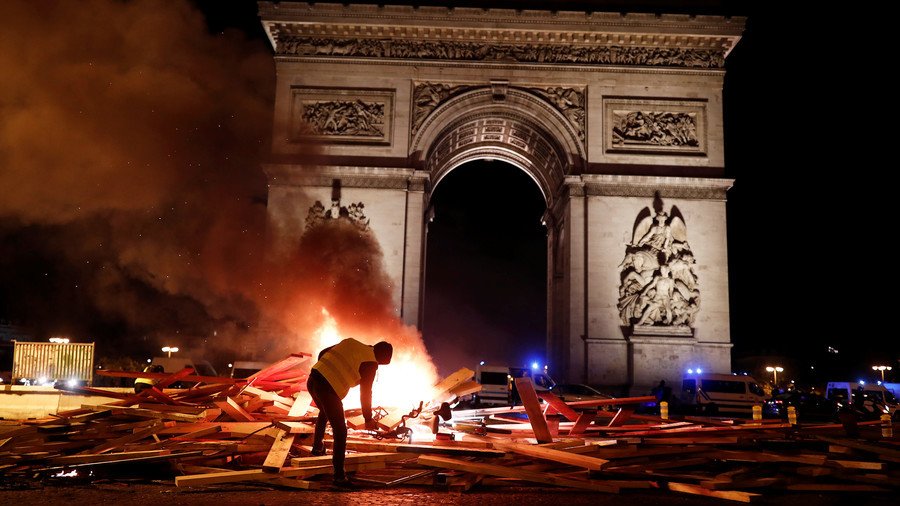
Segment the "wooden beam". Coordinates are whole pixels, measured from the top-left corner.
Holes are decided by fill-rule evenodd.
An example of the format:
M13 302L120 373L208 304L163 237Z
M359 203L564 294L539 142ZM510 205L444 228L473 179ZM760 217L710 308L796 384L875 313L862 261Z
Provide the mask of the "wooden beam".
M541 409L531 378L516 378L515 381L519 396L524 406L536 438L539 443L549 443L553 440Z
M257 420L248 413L230 397L226 397L223 401L214 401L214 404L235 420L239 422L253 422Z
M494 447L512 452L518 454L565 464L574 466L590 470L600 470L610 461L602 459L535 445L529 445L518 443L495 442Z
M287 421L277 420L273 422L276 427L291 434L309 434L314 433L314 427L308 423L292 421Z
M345 460L345 464L376 462L383 462L407 459L410 457L396 453L378 452L371 453L351 454L346 455ZM291 459L291 466L296 467L313 467L317 466L330 465L332 461L332 456L318 456L312 457L295 458Z
M611 486L601 482L563 478L550 474L524 470L513 467L464 461L435 456L424 455L417 458L417 463L424 466L457 470L492 476L497 476L566 487L576 488L601 492L618 493L619 487Z
M277 473L283 466L293 444L296 435L285 430L281 429L278 433L274 442L263 464L263 470L272 473Z
M611 421L609 422L608 427L617 427L621 426L628 420L629 420L634 412L634 407L627 406L619 409L618 411Z
M575 422L574 426L569 430L569 436L579 436L583 435L588 426L593 422L596 416L596 412L592 411L583 411L579 416Z
M576 422L579 417L578 413L576 412L557 396L549 392L541 392L537 395L570 421Z
M673 491L716 498L749 503L755 498L760 496L760 494L737 491L727 491L709 490L700 486L683 483L669 482L667 487Z

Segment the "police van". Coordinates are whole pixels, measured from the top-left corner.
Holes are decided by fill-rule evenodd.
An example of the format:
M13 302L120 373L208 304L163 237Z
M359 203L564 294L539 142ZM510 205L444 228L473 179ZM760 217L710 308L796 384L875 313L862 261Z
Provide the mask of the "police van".
M751 376L745 375L702 373L689 373L682 378L682 387L679 397L683 407L710 415L727 414L736 414L750 416L754 405L763 405L766 401L766 397L761 385Z
M827 382L826 398L836 403L838 408L851 407L858 409L862 415L869 415L873 419L879 418L881 414L890 414L895 421L900 421L900 405L893 393L882 385L862 382L857 383L851 382Z

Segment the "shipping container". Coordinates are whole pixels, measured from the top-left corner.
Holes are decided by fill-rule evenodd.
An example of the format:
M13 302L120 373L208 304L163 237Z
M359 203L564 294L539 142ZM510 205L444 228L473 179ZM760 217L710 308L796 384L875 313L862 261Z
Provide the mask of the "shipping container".
M48 382L76 380L87 384L91 384L94 365L94 343L13 342L14 346L12 377L13 383L25 379L32 381L43 379Z

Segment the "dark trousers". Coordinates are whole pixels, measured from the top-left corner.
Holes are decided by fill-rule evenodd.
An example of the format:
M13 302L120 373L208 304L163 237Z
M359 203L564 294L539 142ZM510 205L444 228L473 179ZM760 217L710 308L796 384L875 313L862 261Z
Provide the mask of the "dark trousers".
M344 465L347 436L347 429L342 400L336 393L332 387L321 373L315 369L310 372L307 384L307 389L319 410L319 414L316 423L313 444L313 452L324 452L324 435L327 422L331 424L333 435L333 457L334 479L341 479L345 478Z

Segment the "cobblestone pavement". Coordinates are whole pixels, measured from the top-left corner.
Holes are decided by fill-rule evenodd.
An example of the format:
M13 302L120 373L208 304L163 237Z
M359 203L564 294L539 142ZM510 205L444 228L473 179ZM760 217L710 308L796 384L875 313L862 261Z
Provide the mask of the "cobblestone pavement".
M619 495L583 492L554 488L520 487L486 488L462 494L424 487L364 488L351 491L298 491L278 489L261 485L242 485L214 486L194 489L176 487L171 483L121 482L103 482L90 484L58 485L36 485L14 490L0 485L0 504L11 506L88 506L101 505L146 506L187 505L193 506L308 505L413 505L424 506L450 504L466 506L513 505L517 506L540 505L575 506L579 505L640 506L666 506L721 505L730 502L714 499L680 494L659 490L627 491ZM888 494L789 494L770 491L753 504L788 506L804 505L835 506L851 503L855 506L892 504L895 497Z

